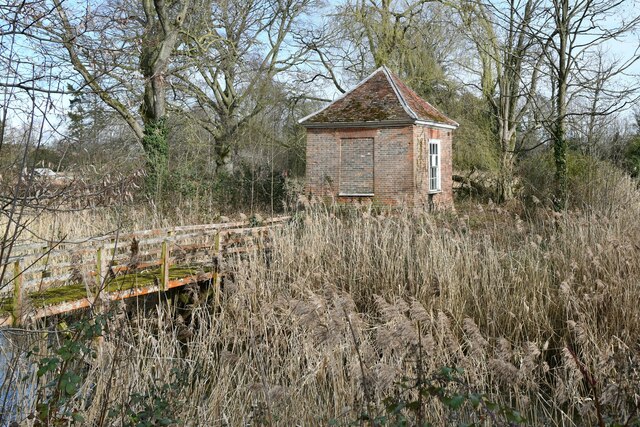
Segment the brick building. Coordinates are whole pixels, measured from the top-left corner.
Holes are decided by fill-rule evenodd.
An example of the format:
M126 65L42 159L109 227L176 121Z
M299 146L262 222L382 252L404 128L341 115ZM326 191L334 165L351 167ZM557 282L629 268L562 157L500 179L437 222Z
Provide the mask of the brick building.
M421 98L395 75L383 66L359 83L356 87L322 109L300 120L307 131L307 192L317 196L333 198L343 202L372 200L386 204L406 204L412 206L452 207L452 133L458 125Z

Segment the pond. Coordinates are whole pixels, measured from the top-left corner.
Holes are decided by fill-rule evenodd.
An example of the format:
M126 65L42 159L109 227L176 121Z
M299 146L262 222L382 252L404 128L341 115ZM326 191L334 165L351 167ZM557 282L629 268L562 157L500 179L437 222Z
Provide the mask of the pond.
M11 421L10 417L12 412L10 408L13 407L14 401L13 393L10 389L8 375L10 375L9 371L10 363L12 356L10 352L11 346L6 337L4 331L0 330L0 426L7 426Z
M22 381L23 376L30 368L29 364L26 358L22 360L16 360L16 342L23 342L21 336L14 336L6 330L0 330L0 427L6 427L11 425L11 422L26 418L20 411L21 401L25 401L29 395L30 386L28 381ZM23 343L27 344L26 339Z

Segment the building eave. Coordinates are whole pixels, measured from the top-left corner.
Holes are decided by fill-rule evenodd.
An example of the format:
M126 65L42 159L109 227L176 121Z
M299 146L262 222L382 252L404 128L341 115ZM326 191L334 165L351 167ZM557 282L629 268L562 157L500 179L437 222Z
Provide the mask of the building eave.
M301 123L302 126L306 128L365 128L388 127L395 127L411 125L417 122L414 120L385 120L381 121L353 122L319 122Z
M446 129L455 130L459 127L459 123L455 123L455 125L451 124L447 124L438 122L434 122L421 120L416 120L414 123L418 125L421 125L433 127Z
M458 128L458 124L454 125L443 123L420 120L387 120L383 121L351 122L319 122L301 123L302 126L306 128L366 128L389 127L397 127L411 125L419 125L450 130L454 130Z

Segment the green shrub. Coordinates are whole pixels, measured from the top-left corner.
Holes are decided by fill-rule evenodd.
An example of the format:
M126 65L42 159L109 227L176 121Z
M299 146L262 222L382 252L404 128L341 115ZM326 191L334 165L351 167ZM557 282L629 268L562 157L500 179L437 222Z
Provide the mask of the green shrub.
M629 201L630 193L634 186L630 176L622 170L607 161L599 160L589 156L575 152L569 152L567 160L569 183L568 181L569 206L578 209L592 209L601 212L619 208ZM555 184L554 180L555 170L552 153L548 151L536 154L520 162L518 171L522 182L522 197L525 202L539 201L550 207Z
M633 139L632 139L626 148L624 154L625 158L624 162L626 170L634 177L640 176L640 136L637 136Z
M237 166L233 172L219 172L211 185L212 198L222 212L234 212L246 210L255 211L270 211L273 206L273 211L281 211L286 197L285 184L285 176L281 171L271 170L268 166L262 165L252 167L244 162Z

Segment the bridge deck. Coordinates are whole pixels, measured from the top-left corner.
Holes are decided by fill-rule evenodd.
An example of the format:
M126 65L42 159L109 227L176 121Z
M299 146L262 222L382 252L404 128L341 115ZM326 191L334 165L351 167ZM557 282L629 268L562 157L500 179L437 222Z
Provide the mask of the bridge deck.
M20 324L27 321L90 307L99 298L103 300L119 300L161 292L195 283L208 282L214 286L219 286L220 268L224 259L232 256L264 249L270 245L271 234L274 228L285 223L289 217L279 217L266 220L261 226L244 222L199 225L153 230L148 230L71 242L67 241L50 243L45 247L41 244L26 244L15 246L13 255L0 265L7 265L14 274L0 288L0 327Z

